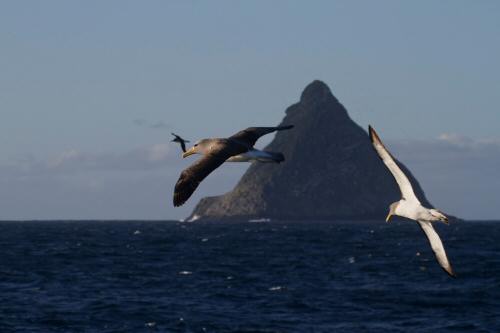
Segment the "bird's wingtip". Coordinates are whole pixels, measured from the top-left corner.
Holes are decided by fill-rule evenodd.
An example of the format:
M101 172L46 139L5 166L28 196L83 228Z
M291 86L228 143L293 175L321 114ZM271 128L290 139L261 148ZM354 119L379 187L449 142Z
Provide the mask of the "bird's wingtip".
M180 196L174 194L173 201L173 203L174 207L178 207L183 205L185 201L182 201L181 197L180 199Z
M450 277L457 278L457 276L453 269L450 264L450 266L446 267L443 267L446 272Z
M368 129L370 138L372 142L374 142L376 137L377 137L377 135L374 129L370 124L368 127Z

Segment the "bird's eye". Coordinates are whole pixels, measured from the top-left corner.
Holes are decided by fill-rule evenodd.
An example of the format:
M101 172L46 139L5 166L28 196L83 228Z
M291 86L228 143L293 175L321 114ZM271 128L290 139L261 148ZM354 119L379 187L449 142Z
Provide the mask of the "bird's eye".
M195 147L199 145L197 144L194 145Z

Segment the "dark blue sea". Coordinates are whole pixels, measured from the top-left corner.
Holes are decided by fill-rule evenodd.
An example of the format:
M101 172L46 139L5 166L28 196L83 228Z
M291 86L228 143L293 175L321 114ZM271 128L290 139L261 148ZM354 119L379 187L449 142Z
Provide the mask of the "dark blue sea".
M500 332L500 222L457 222L449 226L437 225L458 278L452 279L439 267L420 228L414 222L336 222L197 223L122 221L37 221L33 222L0 222L0 332L301 332Z

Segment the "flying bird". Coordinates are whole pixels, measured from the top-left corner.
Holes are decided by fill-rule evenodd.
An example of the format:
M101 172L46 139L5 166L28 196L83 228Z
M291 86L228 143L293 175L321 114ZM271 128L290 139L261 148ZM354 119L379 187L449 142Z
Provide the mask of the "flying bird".
M174 206L180 206L186 202L201 182L204 179L213 171L225 162L241 162L254 160L259 161L274 162L278 163L284 160L282 153L267 152L258 150L253 147L258 139L262 136L276 131L287 130L293 128L293 124L288 126L270 127L250 127L235 134L228 138L211 138L203 139L195 143L193 147L186 151L182 156L184 158L193 154L202 154L203 156L193 164L182 172L175 186L173 201Z
M184 153L186 152L186 147L185 143L189 142L191 141L185 140L178 135L171 133L175 138L172 140L170 141L172 142L176 142L180 144L181 148Z
M456 276L448 259L442 242L439 236L432 226L432 222L440 221L448 224L448 218L442 213L435 209L430 209L422 206L414 192L411 184L407 177L399 167L389 152L386 148L373 128L369 125L369 134L373 145L378 154L395 179L401 191L402 199L391 204L389 209L389 213L386 219L388 223L392 215L396 215L408 218L409 219L416 220L427 237L438 262L443 269L451 276Z

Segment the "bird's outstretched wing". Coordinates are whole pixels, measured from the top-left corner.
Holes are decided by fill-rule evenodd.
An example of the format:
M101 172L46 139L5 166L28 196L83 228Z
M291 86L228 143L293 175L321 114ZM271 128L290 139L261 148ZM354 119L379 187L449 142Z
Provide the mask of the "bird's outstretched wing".
M176 142L178 142L180 145L183 152L186 152L186 143L191 142L189 141L184 139L178 135L172 132L171 134L175 137L175 139L171 141Z
M452 277L456 277L451 265L448 259L443 245L441 240L439 236L433 227L431 222L425 221L417 221L429 240L430 245L440 266Z
M180 142L181 148L183 152L186 152L186 147L185 142L187 141L183 140L181 141Z
M374 147L378 154L381 159L390 171L395 179L400 189L403 199L420 203L420 202L414 193L412 186L409 180L397 164L389 152L386 148L373 128L369 125L369 132L370 138Z
M287 125L289 126L267 127L250 127L235 134L228 139L237 141L246 145L250 148L254 146L257 140L262 136L271 133L275 131L287 130L293 128L293 125Z
M175 186L173 200L174 207L181 206L186 202L201 182L204 179L214 170L224 163L226 159L232 155L226 151L228 150L219 150L215 152L207 154L202 157L190 166L181 172L181 174Z

